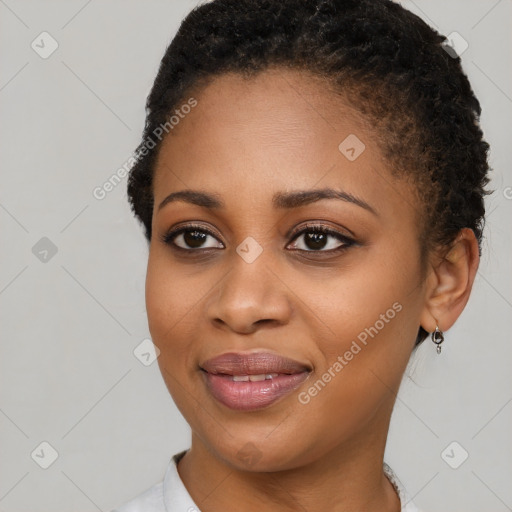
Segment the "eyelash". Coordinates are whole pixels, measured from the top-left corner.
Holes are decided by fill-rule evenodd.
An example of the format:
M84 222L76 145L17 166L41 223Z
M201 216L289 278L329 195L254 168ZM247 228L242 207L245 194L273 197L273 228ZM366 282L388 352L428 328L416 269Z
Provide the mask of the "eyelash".
M292 242L299 238L303 234L312 232L322 234L330 235L344 244L334 249L326 250L315 250L293 249L292 250L308 254L315 253L332 254L342 252L356 244L354 240L326 226L319 224L308 224L295 231L290 235ZM218 240L217 235L203 225L190 224L169 231L161 236L162 242L170 246L174 250L190 254L193 253L209 252L213 250L218 250L218 248L207 248L185 249L175 244L174 239L181 234L192 231L197 231L209 235Z

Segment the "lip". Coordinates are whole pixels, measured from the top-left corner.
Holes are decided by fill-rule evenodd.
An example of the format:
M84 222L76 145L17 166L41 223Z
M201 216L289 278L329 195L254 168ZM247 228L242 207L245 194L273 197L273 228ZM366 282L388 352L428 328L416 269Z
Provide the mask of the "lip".
M248 411L264 408L269 406L290 393L302 384L309 376L311 368L307 365L292 359L268 352L246 353L239 353L229 352L206 361L200 365L207 388L214 398L231 409L242 411ZM255 381L245 380L251 376L257 376ZM266 380L261 380L264 375ZM234 377L238 378L235 382Z

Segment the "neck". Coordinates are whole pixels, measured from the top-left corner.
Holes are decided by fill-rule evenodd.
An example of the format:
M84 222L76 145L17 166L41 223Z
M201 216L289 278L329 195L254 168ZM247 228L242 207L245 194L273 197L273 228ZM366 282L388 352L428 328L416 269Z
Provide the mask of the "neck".
M305 465L277 472L260 472L239 470L208 450L199 437L193 433L191 448L179 462L178 469L180 476L191 496L203 512L213 512L236 509L249 512L274 511L284 512L302 510L313 512L329 510L333 512L346 512L356 510L364 510L368 512L400 512L400 501L392 485L383 472L383 459L390 414L382 425L370 424L355 437L334 447Z

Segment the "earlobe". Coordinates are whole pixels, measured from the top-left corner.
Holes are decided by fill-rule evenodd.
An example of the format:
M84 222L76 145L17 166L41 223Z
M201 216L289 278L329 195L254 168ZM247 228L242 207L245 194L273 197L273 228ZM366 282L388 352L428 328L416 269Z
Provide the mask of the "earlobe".
M447 252L443 256L439 257L431 267L426 291L425 306L420 319L421 326L429 332L433 332L437 326L443 331L449 329L461 314L468 301L479 264L479 252L478 243L472 228L463 228L459 233Z

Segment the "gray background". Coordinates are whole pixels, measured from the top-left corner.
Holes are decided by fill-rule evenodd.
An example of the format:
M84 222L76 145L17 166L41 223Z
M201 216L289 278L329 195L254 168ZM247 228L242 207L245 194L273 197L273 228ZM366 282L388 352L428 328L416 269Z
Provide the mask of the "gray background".
M144 120L144 104L161 58L181 19L195 5L196 1L0 0L0 89L1 147L0 219L2 228L0 298L2 333L0 367L0 512L108 511L161 480L170 456L189 446L189 430L166 391L156 363L145 367L132 352L149 335L144 306L144 286L147 246L126 202L125 179L100 201L91 193L124 165L139 141ZM391 426L386 458L415 500L426 511L512 511L511 372L511 228L512 191L510 125L512 108L511 51L512 0L415 0L401 2L444 34L457 30L470 44L462 56L463 64L483 108L482 127L492 148L493 188L497 191L487 199L488 217L482 260L470 302L456 325L447 334L441 357L428 340L413 358L399 394ZM48 59L41 58L30 46L43 30L49 32L60 46ZM47 470L39 466L50 453L38 446L46 440L60 455ZM449 466L441 454L454 440L459 444L447 450L453 465L467 451L470 457L455 470ZM41 261L46 242L38 242L46 236L58 250Z

